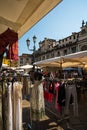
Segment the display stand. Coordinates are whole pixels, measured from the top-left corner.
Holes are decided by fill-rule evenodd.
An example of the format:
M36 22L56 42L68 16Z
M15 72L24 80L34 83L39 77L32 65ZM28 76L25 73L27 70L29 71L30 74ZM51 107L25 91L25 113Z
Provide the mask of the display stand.
M27 130L34 130L32 129L32 125L31 112L31 106L30 108L30 123L27 123L26 126ZM30 97L31 95L32 84L30 82ZM30 103L30 105L31 105L31 104Z
M58 125L64 121L66 121L66 126L67 130L77 130L73 128L72 128L70 124L70 117L68 116L66 116L62 118L57 121Z
M75 130L75 129L71 127L70 122L70 115L69 114L65 114L65 106L62 106L61 109L62 109L61 112L61 118L58 120L57 121L58 125L64 121L66 121L66 129L69 130ZM65 87L66 89L66 84ZM65 100L66 102L66 99ZM66 103L65 102L65 104L66 104Z
M64 124L67 130L76 130L73 128L72 127L70 123L70 115L69 114L65 114L65 106L61 106L61 109L59 117L55 112L54 112L51 110L46 106L45 105L46 110L56 117L57 118L57 122L58 126L62 124L62 123L66 123ZM62 92L62 94L63 94L63 93Z

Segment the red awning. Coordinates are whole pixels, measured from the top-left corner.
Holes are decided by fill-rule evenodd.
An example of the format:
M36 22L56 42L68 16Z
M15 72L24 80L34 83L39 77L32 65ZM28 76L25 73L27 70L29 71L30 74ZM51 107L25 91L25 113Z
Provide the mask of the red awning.
M4 33L0 34L0 55L5 51L7 46L12 44L16 42L17 40L18 42L18 33L17 33L12 30L8 28Z

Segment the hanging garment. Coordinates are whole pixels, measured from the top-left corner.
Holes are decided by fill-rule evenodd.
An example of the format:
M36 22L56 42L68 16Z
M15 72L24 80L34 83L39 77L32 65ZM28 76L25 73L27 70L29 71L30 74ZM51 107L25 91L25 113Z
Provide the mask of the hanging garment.
M32 87L31 92L30 100L31 114L30 112L31 118L30 116L31 120L35 121L39 120L38 121L42 119L43 119L43 118L45 115L45 109L44 98L43 83L40 81L35 81L34 83L34 87Z
M54 93L54 82L49 80L47 80L46 82L45 80L44 91L44 97L47 102L52 102L53 101Z
M11 82L7 82L6 80L3 81L2 92L2 111L3 125L3 130L12 130L13 128L13 119L12 121L13 117L12 106L12 83Z
M71 102L70 103L71 97L72 95L73 101L73 108L74 116L78 116L78 106L77 97L77 93L75 84L67 84L66 89L66 99L65 110L65 114L68 115L69 115L69 110L70 112L69 108L71 107L69 107Z
M48 92L49 91L44 91L44 97L46 101L50 102L54 101L53 100L54 95L53 94Z
M52 72L50 74L50 79L54 79L55 78L55 74L56 73Z
M18 41L16 41L16 42L12 44L9 46L9 50L7 56L8 59L13 60L18 60Z
M59 88L58 97L58 102L61 107L64 106L65 106L66 97L65 94L66 96L65 87L65 83L61 83Z
M23 90L23 95L25 95L29 94L29 91L28 84L29 86L28 82L29 80L27 76L23 76L23 87L22 92Z
M58 81L56 84L55 82L55 90L56 94L55 103L55 108L60 112L61 111L61 107L58 102L58 96L60 84Z
M2 66L3 57L4 53L3 53L1 54L0 55L0 69Z
M54 94L54 82L52 81L50 81L49 89L49 93L50 93Z
M7 100L8 104L8 109L7 114L8 112L7 125L8 123L7 127L7 130L12 130L13 128L13 116L12 103L12 83L10 82L8 82L6 83L7 87L7 95L8 93L7 98L8 96Z
M19 81L13 83L13 129L16 130L21 130L22 126L22 87L23 87L21 82L17 82Z

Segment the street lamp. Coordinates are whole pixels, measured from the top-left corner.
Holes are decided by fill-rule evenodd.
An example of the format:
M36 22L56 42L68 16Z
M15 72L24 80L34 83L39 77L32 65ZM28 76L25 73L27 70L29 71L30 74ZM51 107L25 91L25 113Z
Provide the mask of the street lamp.
M35 60L35 56L36 46L35 45L37 37L34 35L33 38L33 42L34 44L33 49L31 49L29 48L30 44L30 40L28 38L26 41L26 45L27 43L28 50L33 52L33 63Z

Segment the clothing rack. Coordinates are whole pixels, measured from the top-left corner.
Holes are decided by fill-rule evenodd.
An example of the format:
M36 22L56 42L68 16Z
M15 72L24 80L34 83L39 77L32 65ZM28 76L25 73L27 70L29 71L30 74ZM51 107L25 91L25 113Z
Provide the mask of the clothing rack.
M75 129L71 127L70 122L70 116L68 115L64 115L62 118L62 114L61 112L61 117L58 116L52 111L48 108L46 107L48 106L45 106L46 110L47 110L56 117L57 117L58 121L57 119L57 123L58 125L64 121L66 121L66 124L67 130L75 130ZM75 86L75 79L71 79L73 80L68 80L67 82L61 80L62 84L63 83L65 82L65 84L72 85L74 84ZM63 111L62 110L62 112L63 112ZM59 119L58 120L58 118L59 118Z

